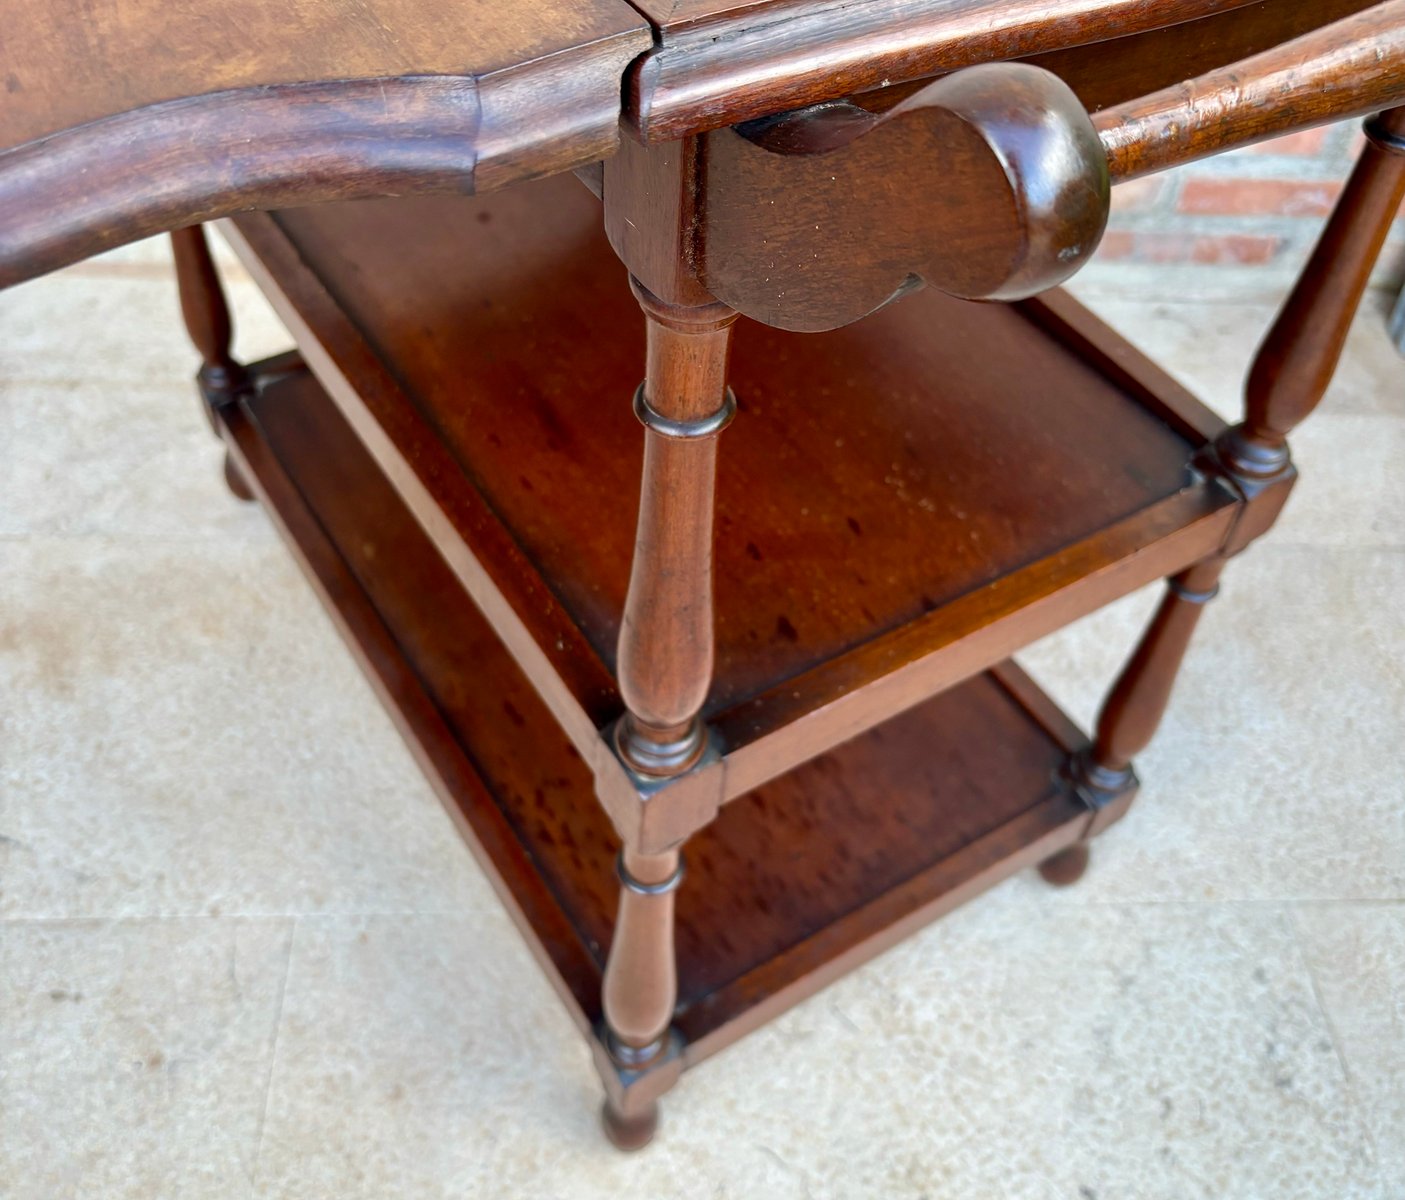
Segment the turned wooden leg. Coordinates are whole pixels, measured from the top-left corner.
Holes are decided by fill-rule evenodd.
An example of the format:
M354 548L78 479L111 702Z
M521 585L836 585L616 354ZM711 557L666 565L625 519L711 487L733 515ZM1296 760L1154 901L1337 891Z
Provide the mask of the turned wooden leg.
M1246 419L1220 439L1217 449L1221 463L1244 484L1262 484L1290 471L1287 435L1313 411L1329 386L1360 300L1395 215L1405 197L1405 106L1379 114L1366 122L1367 143L1304 270L1258 352L1246 384Z
M1080 841L1040 863L1038 869L1040 874L1047 883L1056 886L1068 886L1078 881L1086 871L1090 858L1089 844L1085 841Z
M246 370L231 355L233 332L232 317L201 225L175 230L171 236L182 315L189 335L201 357L197 383L213 426L213 410L233 401L250 386ZM226 451L223 470L225 479L232 493L241 500L252 501L256 497Z
M632 287L647 317L647 377L634 396L635 413L646 428L642 489L633 563L618 648L618 680L627 711L618 728L617 745L624 762L642 775L669 778L689 769L701 755L705 741L699 715L711 681L714 647L712 599L712 522L717 436L734 415L735 404L725 384L733 310L718 304L690 307L665 304L633 280Z
M604 980L603 1005L606 1016L608 1052L620 1067L633 1072L645 1070L666 1052L666 1039L677 997L677 980L674 953L674 895L683 875L682 858L677 850L656 856L622 851L618 866L622 894ZM602 1113L607 1134L618 1147L631 1150L649 1142L658 1120L658 1102L652 1095L641 1097L626 1092L622 1098L608 1098Z
M718 433L730 421L736 406L725 384L729 337L735 311L716 303L693 307L664 303L635 281L631 284L646 316L648 337L646 378L634 397L635 412L646 429L643 474L635 550L618 650L618 677L626 711L615 732L620 759L644 781L663 781L690 771L706 749L706 733L699 716L711 681L714 650L712 591L713 499ZM670 1058L670 1025L678 991L673 939L674 893L683 875L679 850L646 855L627 845L620 858L621 901L604 977L605 1044L615 1069L634 1081ZM613 1089L605 1105L605 1128L616 1145L630 1149L647 1143L657 1122L657 1079L652 1087L626 1086Z
M1131 760L1150 743L1166 711L1183 658L1205 605L1216 594L1225 559L1219 556L1199 562L1169 580L1167 592L1143 637L1110 692L1099 715L1093 745L1073 758L1068 770L1072 784L1095 814L1085 837L1091 837L1113 820L1137 784ZM1040 866L1040 874L1051 884L1062 886L1077 881L1087 867L1089 855L1086 839L1054 856Z
M1295 477L1287 435L1313 412L1327 390L1372 269L1405 194L1405 106L1385 112L1365 122L1368 141L1301 275L1256 355L1245 386L1245 419L1218 439L1202 465L1221 474L1246 499L1245 508L1222 552L1176 575L1145 636L1111 692L1099 719L1094 745L1070 764L1071 781L1094 812L1089 836L1107 822L1098 818L1136 785L1130 760L1149 743L1165 711L1179 666L1205 602L1214 595L1227 557L1240 551L1273 525ZM1088 858L1084 841L1041 864L1041 872L1051 883L1069 883L1081 875Z

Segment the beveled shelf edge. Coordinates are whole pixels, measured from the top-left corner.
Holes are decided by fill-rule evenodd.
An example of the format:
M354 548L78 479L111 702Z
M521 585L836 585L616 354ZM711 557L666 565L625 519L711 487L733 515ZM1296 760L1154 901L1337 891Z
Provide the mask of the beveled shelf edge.
M724 795L732 799L804 761L808 744L835 745L872 728L881 721L1002 662L1022 648L1113 601L1204 558L1222 546L1239 510L1236 501L1219 485L1200 482L1075 545L1076 569L1057 558L1039 560L983 589L969 593L878 639L873 640L710 718L726 743ZM874 669L873 660L891 662L889 669Z
M861 645L732 708L707 714L725 750L721 764L693 774L695 786L727 802L831 747L1010 657L1015 651L1083 615L1204 557L1222 545L1238 509L1226 488L1188 472L1186 487L1105 529ZM428 424L401 395L391 374L270 214L256 213L219 226L293 334L311 369L526 673L611 797L634 793L635 785L610 749L608 729L622 708L612 675L556 600L553 591L471 487L473 510L459 519L473 528L473 546L444 512L432 480L453 477L459 468ZM1017 306L1031 324L1112 375L1144 407L1193 445L1225 427L1220 418L1067 294L1057 290ZM1017 616L1023 628L1016 638L1009 626ZM545 621L539 597L551 597ZM340 359L323 341L340 346Z
M598 995L600 971L572 925L540 878L496 805L488 797L480 777L396 645L395 640L317 519L243 405L231 405L218 410L219 432L235 464L278 533L482 869L556 991L583 1032L591 1034L600 1016L598 1003L585 1009L581 998ZM250 366L254 380L275 378L291 354ZM473 808L478 820L469 820L455 797L455 789L485 798ZM539 929L553 932L562 957L554 959L546 949ZM506 877L504 863L525 893L519 894Z
M383 620L245 405L235 404L218 409L219 429L237 468L269 516L541 966L582 1033L595 1040L599 1026L601 967L535 866ZM870 899L680 1013L677 1025L685 1040L685 1064L697 1063L897 943L907 935L1025 867L1033 866L1089 834L1094 816L1072 793L1051 783L1046 794L1009 820ZM1020 668L1007 661L988 672L1047 741L1072 754L1088 740ZM322 391L294 353L253 365L251 375L265 385L293 376ZM1099 821L1104 825L1122 813L1133 796L1129 791Z
M406 405L384 402L400 393L392 377L268 214L248 214L236 222L220 222L220 230L293 335L307 365L456 574L470 596L524 670L573 743L593 767L613 773L617 763L600 733L622 710L614 680L580 630L556 604L546 639L539 641L517 610L528 605L526 596L504 592L502 583L518 576L535 579L537 595L552 596L551 591L484 503L466 516L484 537L479 546L471 550L445 515L426 480L460 470L431 428ZM293 277L305 297L315 298L324 320L336 321L338 343L355 356L355 369L363 387L354 387L341 363L325 347L306 317L279 280ZM414 464L402 449L402 444L415 448ZM582 704L582 694L595 697L593 705Z
M1024 869L1035 866L1089 835L1095 815L1068 792L1055 790L1018 816L880 895L679 1015L677 1025L685 1038L684 1059L689 1067L703 1060L902 941L910 935ZM1072 755L1089 740L1016 663L1007 660L987 670L1037 726ZM1109 812L1100 816L1101 829L1121 818L1135 797L1135 787L1120 795ZM877 928L866 937L854 940L851 929L866 924ZM761 1001L748 1003L747 993L765 995Z

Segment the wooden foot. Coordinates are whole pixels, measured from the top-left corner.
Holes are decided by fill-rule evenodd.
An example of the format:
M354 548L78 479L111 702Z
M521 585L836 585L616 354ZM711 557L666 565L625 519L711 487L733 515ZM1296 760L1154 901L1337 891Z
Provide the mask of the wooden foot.
M639 1150L651 1141L657 1129L659 1117L659 1105L654 1101L639 1112L627 1115L620 1112L610 1100L606 1100L602 1106L601 1113L602 1124L607 1137L616 1148L627 1151Z
M226 451L223 464L223 473L226 484L235 497L244 502L255 502L257 497L234 462L231 455Z
M1054 855L1040 864L1038 868L1040 874L1047 883L1056 886L1068 886L1078 881L1086 871L1090 857L1089 845L1085 842L1078 842Z

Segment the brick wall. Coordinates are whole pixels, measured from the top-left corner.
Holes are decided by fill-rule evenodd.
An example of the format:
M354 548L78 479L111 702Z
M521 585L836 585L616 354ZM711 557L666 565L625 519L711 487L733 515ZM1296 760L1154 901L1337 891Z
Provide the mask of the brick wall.
M1297 274L1364 142L1358 120L1297 133L1113 188L1113 213L1097 260L1101 269L1143 265L1225 268L1225 278L1245 279L1251 271L1263 280ZM1405 272L1405 221L1397 220L1372 280L1380 286L1398 287Z

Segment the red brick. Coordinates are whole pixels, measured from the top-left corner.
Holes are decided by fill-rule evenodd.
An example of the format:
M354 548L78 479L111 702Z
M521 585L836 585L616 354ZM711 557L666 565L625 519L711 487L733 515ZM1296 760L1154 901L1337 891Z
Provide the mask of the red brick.
M1323 149L1331 127L1322 126L1317 128L1301 131L1248 147L1245 152L1252 154L1290 155L1295 156L1312 156L1317 154Z
M1141 211L1150 208L1162 195L1166 188L1165 176L1146 176L1115 186L1112 191L1112 211L1117 212Z
M1281 244L1281 239L1263 235L1229 234L1220 236L1200 236L1193 239L1191 246L1191 260L1198 263L1225 265L1258 265L1271 261L1275 256Z
M1097 251L1099 258L1114 260L1130 258L1134 252L1135 242L1133 234L1125 230L1108 230L1104 235Z
M1260 265L1273 259L1281 245L1281 239L1272 236L1241 234L1183 236L1161 232L1138 232L1126 230L1111 230L1104 237L1099 253L1101 258L1113 260L1130 260L1161 264L1190 263L1206 265Z
M1185 182L1178 204L1179 212L1206 215L1249 215L1324 216L1330 212L1341 187L1340 182L1221 178L1196 178Z

